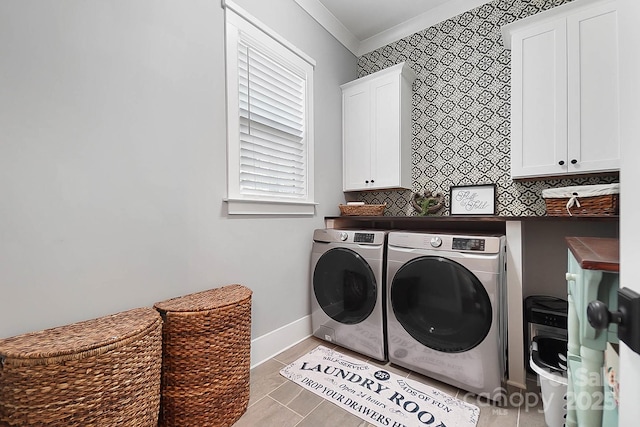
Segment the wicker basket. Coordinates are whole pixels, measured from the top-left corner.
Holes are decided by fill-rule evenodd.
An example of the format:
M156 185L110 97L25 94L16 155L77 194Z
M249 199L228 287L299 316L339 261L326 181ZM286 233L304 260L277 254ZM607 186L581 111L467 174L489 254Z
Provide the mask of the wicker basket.
M251 290L241 285L230 285L157 303L155 307L163 316L163 355L161 400L159 425L164 426L211 426L220 427L233 425L246 410L249 398L250 353L251 331Z
M157 426L160 396L161 350L161 317L152 308L140 308L96 319L0 340L0 425L7 426L147 426Z
M609 216L618 215L619 205L619 184L604 184L597 185L566 187L543 190L542 194L545 200L547 216Z
M346 205L340 204L339 207L341 215L348 216L379 216L384 214L386 203L384 204L375 204L353 205Z

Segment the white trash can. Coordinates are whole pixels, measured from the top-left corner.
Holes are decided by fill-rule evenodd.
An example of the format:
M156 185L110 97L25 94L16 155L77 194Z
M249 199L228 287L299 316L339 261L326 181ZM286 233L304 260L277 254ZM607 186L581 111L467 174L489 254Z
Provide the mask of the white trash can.
M533 338L531 345L531 352L530 365L534 372L538 374L541 388L545 421L548 427L563 427L565 423L567 404L567 341L562 339L544 336L537 336Z

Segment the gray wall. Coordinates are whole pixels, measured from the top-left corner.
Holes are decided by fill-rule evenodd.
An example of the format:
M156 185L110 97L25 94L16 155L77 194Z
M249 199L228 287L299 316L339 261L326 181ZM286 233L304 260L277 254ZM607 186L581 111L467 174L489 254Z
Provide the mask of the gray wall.
M610 237L619 238L619 222L609 222L587 221L581 222L557 220L546 220L544 221L523 221L523 287L522 294L524 299L530 295L541 294L567 298L567 283L565 279L565 273L567 272L568 250L565 237L572 236Z
M139 0L135 1L59 0L52 2L25 0L0 2L0 337L91 318L230 283L241 283L253 289L253 338L309 315L308 276L312 229L323 226L323 216L338 214L337 205L344 200L341 190L341 126L339 85L355 78L357 59L317 24L291 0L244 0L237 3L317 61L315 77L315 141L317 213L312 217L228 217L223 199L226 194L226 143L224 54L224 13L218 0Z

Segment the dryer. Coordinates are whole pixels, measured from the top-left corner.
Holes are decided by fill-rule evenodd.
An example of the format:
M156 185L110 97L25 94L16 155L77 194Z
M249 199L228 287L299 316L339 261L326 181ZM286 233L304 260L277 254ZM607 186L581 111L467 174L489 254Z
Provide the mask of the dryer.
M381 361L386 361L385 318L385 265L384 260L386 231L321 229L314 230L311 260L311 295L313 335L325 340Z
M438 380L495 400L501 396L506 375L506 319L505 258L506 248L505 237L501 235L464 235L433 233L390 232L388 236L387 263L387 324L389 361Z

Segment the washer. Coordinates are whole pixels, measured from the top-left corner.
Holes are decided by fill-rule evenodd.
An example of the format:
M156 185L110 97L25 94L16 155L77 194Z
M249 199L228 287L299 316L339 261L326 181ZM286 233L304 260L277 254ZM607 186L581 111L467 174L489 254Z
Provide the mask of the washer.
M382 231L319 229L314 231L311 259L311 294L313 335L320 338L381 361L386 361L385 318L385 264L384 260L386 232Z
M390 232L388 236L387 269L387 281L388 353L390 362L496 401L501 395L506 374L506 312L505 265L506 241L503 235L464 235L432 233Z

